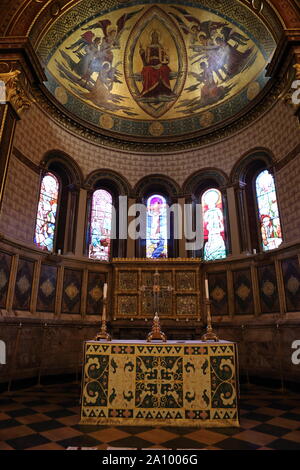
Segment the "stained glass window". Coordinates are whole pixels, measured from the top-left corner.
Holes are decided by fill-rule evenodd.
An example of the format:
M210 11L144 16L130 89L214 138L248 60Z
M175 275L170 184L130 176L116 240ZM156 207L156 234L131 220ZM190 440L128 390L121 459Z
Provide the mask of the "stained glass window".
M147 224L146 255L147 258L168 258L167 227L167 208L166 199L162 195L156 194L147 199Z
M35 235L34 242L41 248L48 251L53 251L54 247L54 242L56 222L57 210L59 191L59 182L55 175L49 172L42 179L39 201L36 223Z
M204 260L212 260L221 259L226 257L225 235L224 224L224 220L222 200L222 196L220 190L213 188L211 188L204 192L201 199L203 220L204 250Z
M268 170L264 170L256 177L256 194L259 214L259 218L263 250L266 251L277 248L282 242L282 238L281 227L278 208L276 192L273 176L269 172Z
M112 223L113 205L112 196L107 190L100 189L93 192L90 225L90 234L89 257L95 259L104 261L108 261L110 257L111 247L111 237Z

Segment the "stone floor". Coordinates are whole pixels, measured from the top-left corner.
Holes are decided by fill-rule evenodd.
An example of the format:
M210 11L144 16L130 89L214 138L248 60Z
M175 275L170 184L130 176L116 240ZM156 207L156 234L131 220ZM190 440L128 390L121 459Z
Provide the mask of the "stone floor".
M120 426L116 427L102 426L79 426L79 407L80 385L76 383L43 386L0 394L0 450L34 450L65 449L69 447L96 447L101 450L109 447L178 449L245 450L267 449L288 450L300 450L300 395L289 391L283 393L279 391L252 385L242 389L240 405L241 428L215 428L205 429L165 427L160 428Z

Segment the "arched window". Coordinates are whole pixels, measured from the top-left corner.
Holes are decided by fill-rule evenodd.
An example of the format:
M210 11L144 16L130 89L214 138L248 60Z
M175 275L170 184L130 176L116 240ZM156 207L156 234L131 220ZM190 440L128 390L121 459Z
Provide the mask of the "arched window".
M147 217L146 240L146 258L168 258L168 238L167 215L167 202L165 197L159 194L149 196L146 202L147 208Z
M222 199L222 194L217 188L210 188L203 193L201 199L203 222L203 233L204 237L203 256L205 260L212 260L221 259L226 257L226 249L225 236L224 219Z
M49 172L42 178L39 200L34 241L39 248L49 251L53 251L54 249L58 204L59 193L60 189L60 184L56 176L53 173Z
M99 189L94 191L92 199L90 221L89 246L89 258L106 261L110 260L111 248L112 216L113 216L113 202L112 195L107 191L103 189Z
M266 251L277 248L282 242L282 235L277 200L275 185L273 175L267 170L262 170L256 178L255 185L257 204L262 247L264 251Z
M167 214L167 202L165 197L160 194L154 194L147 198L147 227L146 250L146 258L168 258L168 237Z

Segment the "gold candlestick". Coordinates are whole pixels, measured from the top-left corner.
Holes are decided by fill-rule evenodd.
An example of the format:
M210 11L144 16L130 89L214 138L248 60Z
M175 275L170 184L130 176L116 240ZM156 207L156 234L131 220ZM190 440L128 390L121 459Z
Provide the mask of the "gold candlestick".
M154 318L151 332L147 335L147 342L151 342L153 340L161 340L164 342L168 341L167 340L167 338L165 334L161 331L160 322L157 312L156 311Z
M110 335L107 331L106 311L106 308L107 300L105 297L103 300L103 308L101 324L101 328L100 332L96 335L95 340L97 341L102 340L111 341L111 339L112 339Z
M206 332L201 338L202 341L219 341L219 339L215 333L214 333L212 328L211 309L211 302L209 299L205 299L205 303L207 312L207 325Z

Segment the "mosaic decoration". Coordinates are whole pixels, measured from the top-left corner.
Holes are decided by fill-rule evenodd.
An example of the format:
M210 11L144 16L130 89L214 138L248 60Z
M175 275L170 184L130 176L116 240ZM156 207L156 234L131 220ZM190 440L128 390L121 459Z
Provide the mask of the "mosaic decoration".
M41 184L40 195L38 207L34 242L38 247L47 251L53 251L54 247L55 232L57 211L58 204L59 190L60 187L59 182L55 175L51 173L47 173L43 178Z
M177 306L176 310L176 314L182 316L197 316L198 308L197 296L195 295L177 295L176 302Z
M276 273L274 264L267 265L258 267L258 275L260 294L261 309L262 313L275 313L280 312L280 309L278 291Z
M266 251L277 248L282 242L282 236L281 227L278 208L276 191L273 177L268 170L264 170L256 177L256 192L259 215L263 251Z
M90 234L89 257L93 259L97 259L103 261L110 261L111 241L112 219L113 211L112 196L108 191L101 189L94 191L92 199L92 205L90 219Z
M147 199L147 216L146 239L146 258L168 258L168 249L167 242L168 238L167 217L167 208L166 199L161 195L153 195Z
M124 295L119 295L118 298L117 314L120 316L128 316L126 317L136 316L138 311L138 300L137 296L133 295L128 296Z
M24 259L20 258L19 261L16 279L13 306L14 309L21 310L30 310L30 306L32 286L33 278L34 266L34 262Z
M291 311L291 312L300 310L300 272L299 261L298 257L293 257L282 261L282 270L284 283L286 303L287 311Z
M85 343L84 373L82 391L81 424L108 425L164 425L202 427L239 426L236 368L236 352L234 343L219 343L215 345L204 343L179 344L175 342L156 345L140 341L133 343L105 343L89 342Z
M203 131L237 115L251 103L269 79L265 75L265 67L273 53L276 45L271 33L259 18L242 4L236 8L236 1L219 2L215 7L208 1L187 3L183 6L171 1L160 0L153 5L150 1L138 1L133 5L114 0L102 2L100 7L83 0L80 5L74 7L59 18L50 28L40 43L38 52L46 68L47 88L69 112L99 129L109 130L110 134L129 139L141 138L150 142L158 138L173 138Z
M120 271L119 274L119 289L122 290L135 290L137 289L138 281L138 272L126 271Z
M81 304L82 275L82 271L80 270L65 269L64 272L63 293L62 300L62 313L80 314Z
M196 277L194 272L184 271L182 272L176 272L176 289L179 290L195 290L196 282Z
M221 272L217 273L208 273L209 291L210 299L212 303L212 307L211 312L214 315L228 315L228 299L227 276L227 272Z
M3 252L0 252L0 308L6 309L6 305L7 295L9 282L10 273L12 258L10 255Z
M103 305L103 286L106 281L106 275L103 273L93 272L89 272L88 275L87 298L86 311L86 315L102 315Z
M56 291L57 283L57 267L48 265L42 265L41 268L39 286L38 290L37 305L37 311L41 311L54 312L55 310Z
M235 306L235 314L254 314L254 306L252 284L251 273L250 269L244 269L244 270L233 271L234 294Z
M226 257L225 235L222 197L221 193L218 189L212 188L203 193L201 200L203 218L204 252L204 260L210 260L221 259Z

